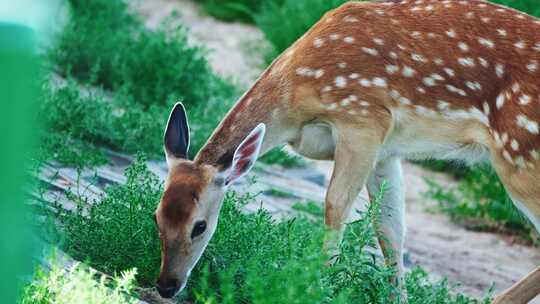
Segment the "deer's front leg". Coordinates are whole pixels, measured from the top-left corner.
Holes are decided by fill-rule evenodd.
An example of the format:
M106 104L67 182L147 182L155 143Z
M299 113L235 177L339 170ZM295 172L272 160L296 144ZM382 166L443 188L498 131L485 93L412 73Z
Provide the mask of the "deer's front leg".
M334 155L335 164L333 174L327 192L325 204L325 223L328 229L328 233L325 242L325 247L331 256L337 252L341 239L343 228L349 214L352 204L365 184L367 177L373 169L377 154L383 140L386 130L379 130L372 128L365 127L361 128L354 126L341 126L337 131L338 138Z
M386 185L380 204L380 218L374 220L379 243L387 265L391 265L396 267L396 285L404 292L403 279L403 247L405 232L405 207L404 190L402 176L401 161L397 158L390 158L379 162L374 171L368 178L367 187L371 202L376 198L384 181ZM402 299L405 299L405 294L402 292Z

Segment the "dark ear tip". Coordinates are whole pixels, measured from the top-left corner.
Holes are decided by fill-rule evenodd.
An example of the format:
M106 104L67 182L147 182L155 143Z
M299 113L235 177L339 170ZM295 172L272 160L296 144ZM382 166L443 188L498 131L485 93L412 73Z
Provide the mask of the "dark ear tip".
M174 113L178 112L176 111L182 111L180 112L186 113L185 107L182 102L177 102L173 107L171 112Z

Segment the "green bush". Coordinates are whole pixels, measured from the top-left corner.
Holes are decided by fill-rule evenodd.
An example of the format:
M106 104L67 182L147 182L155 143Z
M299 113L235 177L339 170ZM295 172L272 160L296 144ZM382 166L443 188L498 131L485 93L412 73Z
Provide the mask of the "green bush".
M196 0L196 2L200 2L205 12L218 19L226 21L239 21L251 23L254 23L253 15L260 10L261 6L268 1L280 5L284 0Z
M540 17L540 6L539 6L537 1L535 0L489 0L492 2L504 5L510 7L511 7L534 16Z
M153 157L162 157L162 131L171 106L178 100L182 100L188 109L192 126L192 156L200 148L232 104L238 92L233 86L213 73L204 57L205 50L188 44L186 32L182 27L173 29L167 24L155 31L146 29L138 16L130 12L125 1L120 0L70 0L71 18L55 46L48 51L49 58L54 69L67 79L67 85L58 87L54 84L45 84L40 114L45 121L46 129L42 132L43 158L48 159L52 158L70 164L81 165L94 165L106 161L98 148L103 146L129 153L142 151ZM88 90L87 86L97 86L104 90Z
M376 249L372 220L378 216L378 203L371 204L369 210L361 215L361 219L347 226L341 253L335 260L332 266L324 266L328 258L321 250L325 229L321 220L315 222L302 217L280 222L273 221L267 212L260 210L252 215L241 211L243 205L255 199L248 196L240 197L233 193L227 193L216 232L198 265L193 272L183 297L198 303L388 303L390 298L397 295L395 288L389 282L394 270L388 267L373 253ZM144 286L152 286L159 268L159 244L152 217L162 189L156 178L145 168L144 159L140 159L126 171L128 179L127 185L119 185L109 188L101 201L90 204L74 193L72 197L80 206L72 211L60 211L56 216L65 235L65 250L77 259L86 260L93 267L107 273L118 273L134 267L138 269L138 282ZM479 303L461 294L455 294L445 282L431 284L424 273L417 269L408 278L409 303Z
M45 85L40 114L45 120L46 129L42 132L42 159L52 159L78 166L102 164L106 160L98 148L103 146L128 153L142 151L153 157L162 157L162 131L171 106L178 100L182 100L188 109L192 134L191 157L198 151L226 113L239 93L233 86L213 73L204 57L204 49L188 45L186 31L181 27L171 30L168 24L155 31L146 29L136 14L130 13L125 2L121 0L94 0L88 1L70 0L72 12L70 21L62 33L58 43L48 54L52 64L68 81L67 85L58 88L50 84ZM262 161L292 166L299 161L281 152L274 151ZM84 86L99 86L105 90L89 90Z
M114 91L122 90L136 102L142 106L159 105L170 105L180 99L188 106L206 102L210 97L219 96L227 100L231 99L236 93L234 87L214 74L204 57L205 52L201 48L189 45L185 29L181 26L174 28L167 23L159 29L154 31L147 29L137 16L130 12L125 1L119 0L70 0L71 8L71 19L60 36L58 44L50 51L50 58L62 75L71 75L84 82L102 86L106 89Z
M48 272L40 268L37 270L35 277L25 289L19 301L20 304L48 304L52 303L59 304L135 304L140 303L135 298L131 297L134 287L135 270L123 272L121 276L114 277L111 281L103 276L97 275L95 271L87 269L80 264L75 264L68 269L64 269L54 263L52 269Z
M255 20L257 25L263 32L266 38L273 47L272 53L267 54L267 61L270 61L286 49L299 38L309 29L328 11L339 6L349 0L300 0L284 0L282 4L278 2L269 2L265 3L260 11L255 16Z
M450 215L453 220L472 229L479 230L495 231L520 235L528 241L531 241L537 238L533 227L523 215L516 209L495 172L489 167L474 167L460 179L457 187L449 188L428 180L429 189L426 194L439 202L440 209L444 212Z
M159 242L153 216L162 192L161 184L156 176L148 171L142 157L138 157L137 161L126 170L127 184L111 187L106 190L106 195L100 202L90 202L82 195L71 193L67 196L77 205L75 209L71 211L66 210L61 206L57 206L55 215L59 222L61 234L64 238L64 250L77 260L87 260L91 266L100 271L111 274L136 268L138 272L137 281L146 287L152 285L159 269Z
M46 151L54 151L52 157L65 163L77 163L78 159L82 158L88 161L88 155L100 155L94 147L99 146L106 146L116 150L128 152L144 151L153 155L158 154L162 143L163 124L167 118L168 110L162 107L152 106L147 109L136 103L132 103L130 98L119 93L107 96L100 91L86 92L76 82L70 78L65 85L54 89L47 86L44 90L44 97L40 106L45 128L42 135Z

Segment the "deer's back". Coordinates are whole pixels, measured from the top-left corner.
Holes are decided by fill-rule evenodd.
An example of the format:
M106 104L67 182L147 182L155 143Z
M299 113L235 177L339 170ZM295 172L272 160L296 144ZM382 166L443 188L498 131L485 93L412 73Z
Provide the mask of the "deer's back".
M492 135L508 161L523 166L529 161L536 160L540 146L538 121L540 121L540 95L538 76L540 72L540 21L521 12L482 1L444 1L387 1L372 3L348 3L327 14L283 56L289 66L294 88L311 89L317 103L313 108L320 108L321 115L329 115L339 119L352 119L382 114L386 110L404 109L432 119L461 120L476 120Z

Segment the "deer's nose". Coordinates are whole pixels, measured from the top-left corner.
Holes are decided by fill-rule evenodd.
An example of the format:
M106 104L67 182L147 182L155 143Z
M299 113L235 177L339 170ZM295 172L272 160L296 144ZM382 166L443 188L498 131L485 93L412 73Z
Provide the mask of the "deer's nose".
M161 297L166 298L171 298L175 296L179 289L180 289L181 285L179 281L175 279L169 279L171 280L167 280L163 283L158 281L157 285L156 283L156 288Z

